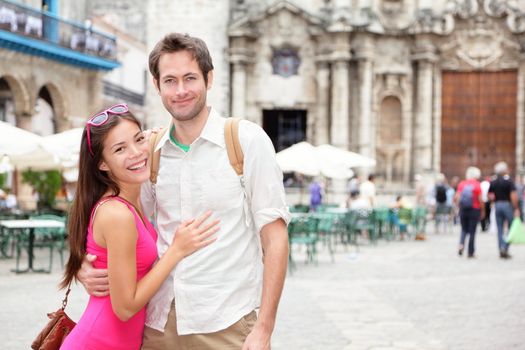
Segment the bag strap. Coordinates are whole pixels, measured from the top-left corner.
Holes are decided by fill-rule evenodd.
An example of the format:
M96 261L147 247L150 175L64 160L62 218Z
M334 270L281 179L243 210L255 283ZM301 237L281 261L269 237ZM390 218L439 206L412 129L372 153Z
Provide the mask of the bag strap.
M68 296L71 290L70 285L71 287L71 282L68 286L68 288L65 294L65 296L63 300L62 301L62 305L61 310L65 310L65 309L67 305L68 300Z
M243 171L244 155L239 140L238 132L240 119L238 118L227 118L225 125L225 141L229 160L231 165L239 177L243 175ZM162 137L168 128L163 128L157 133L152 133L149 140L150 144L151 163L150 170L150 182L156 184L159 169L160 157L160 150L155 151Z
M225 132L225 139L228 156L231 165L234 169L238 176L243 176L243 166L244 158L242 149L239 140L239 133L238 133L240 118L229 118L226 120L224 134Z
M149 140L150 146L150 163L151 161L150 168L150 182L156 185L159 168L160 158L160 149L155 151L162 137L169 128L162 128L156 133L152 133Z

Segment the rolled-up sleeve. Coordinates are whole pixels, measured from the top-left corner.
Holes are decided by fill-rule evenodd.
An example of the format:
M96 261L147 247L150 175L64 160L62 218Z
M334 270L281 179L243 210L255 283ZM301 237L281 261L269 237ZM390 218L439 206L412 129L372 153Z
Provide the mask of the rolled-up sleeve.
M263 226L278 219L283 219L287 225L291 217L286 205L285 194L283 183L283 175L281 170L276 161L275 152L272 142L264 130L257 125L247 121L241 121L239 129L240 140L244 155L244 169L245 187L250 203L250 208L257 231L260 232Z

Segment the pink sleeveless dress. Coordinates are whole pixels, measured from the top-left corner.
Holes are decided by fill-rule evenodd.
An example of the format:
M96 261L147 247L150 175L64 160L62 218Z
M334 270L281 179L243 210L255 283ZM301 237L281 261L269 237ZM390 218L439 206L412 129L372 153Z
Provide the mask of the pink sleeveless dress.
M146 314L146 308L144 307L126 322L121 321L113 312L110 297L95 297L91 296L87 307L78 323L62 344L60 350L102 350L106 349L117 350L137 350L141 346ZM110 200L117 200L125 204L134 215L138 234L136 248L136 258L137 280L141 279L151 268L157 257L157 250L156 246L157 234L151 223L147 220L143 223L140 217L131 204L119 197L111 197L100 200L92 211L87 233L87 252L98 257L92 265L96 268L107 268L108 257L106 248L101 247L94 241L92 228L95 211L100 205Z

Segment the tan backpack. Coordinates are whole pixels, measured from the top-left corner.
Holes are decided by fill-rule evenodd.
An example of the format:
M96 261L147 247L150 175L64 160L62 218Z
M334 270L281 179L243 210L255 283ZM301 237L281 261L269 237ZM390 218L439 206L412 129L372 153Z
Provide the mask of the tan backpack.
M240 119L236 118L228 118L226 121L224 130L225 140L228 156L231 165L239 177L242 178L243 172L243 164L244 158L239 139L238 131ZM156 151L155 150L162 137L169 128L163 128L157 133L153 133L150 137L150 151L151 157L150 180L152 184L156 184L159 169L160 155L160 149Z

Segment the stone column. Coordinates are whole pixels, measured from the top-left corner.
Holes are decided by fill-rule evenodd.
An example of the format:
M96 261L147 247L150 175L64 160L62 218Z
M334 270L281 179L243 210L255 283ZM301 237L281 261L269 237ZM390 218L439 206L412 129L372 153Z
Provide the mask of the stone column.
M373 76L373 63L370 56L364 54L357 57L358 59L357 67L358 71L359 89L359 153L363 155L375 158L375 122L372 113L372 100L373 88L372 84Z
M16 169L16 173L13 179L19 208L23 210L36 210L37 204L33 196L33 188L28 184L22 182L22 171ZM22 129L32 132L32 119L35 112L34 109L31 112L34 114L22 113L18 113L16 116L17 122L16 126Z
M329 143L330 139L329 120L330 94L330 66L325 60L317 62L317 101L315 121L313 126L314 130L313 139L313 143L317 145Z
M433 104L434 126L434 133L433 156L433 168L437 171L441 172L441 139L442 117L442 84L441 69L435 67L434 72L434 99Z
M244 60L237 60L233 62L232 79L232 111L231 116L237 118L246 118L246 64Z
M432 149L433 135L433 73L435 58L435 54L427 48L424 52L415 54L413 58L417 63L417 73L416 98L416 105L414 129L414 142L413 157L414 161L413 168L415 173L421 173L425 170L434 170L433 165Z
M331 132L331 143L335 146L340 147L344 149L348 149L349 143L349 64L348 60L337 60L332 66L332 99L331 103L332 109Z
M102 108L103 104L103 95L104 97L103 88L103 79L104 73L97 71L95 72L91 72L87 73L88 83L88 89L87 108L90 113L94 113Z

